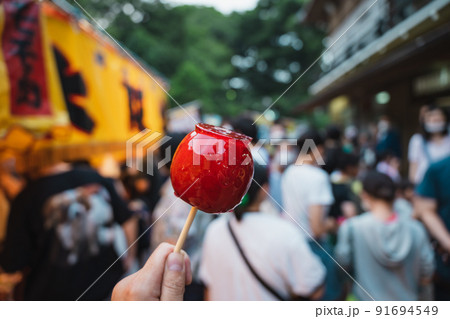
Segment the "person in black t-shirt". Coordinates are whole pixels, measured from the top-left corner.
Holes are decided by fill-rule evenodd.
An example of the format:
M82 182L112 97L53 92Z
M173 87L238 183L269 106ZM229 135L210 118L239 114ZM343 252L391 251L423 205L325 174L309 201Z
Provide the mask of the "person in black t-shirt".
M337 169L339 157L343 153L342 148L341 136L341 132L340 128L335 125L331 125L326 129L325 146L325 160L324 158L325 165L321 167L329 174L330 174Z
M25 275L25 285L24 300L76 300L83 294L81 300L103 300L108 298L114 286L124 274L124 267L120 261L115 262L131 242L135 240L136 222L126 205L118 195L112 183L90 169L73 169L67 164L57 164L43 172L43 176L29 183L12 203L4 246L0 260L0 266L7 272L23 271ZM103 273L103 277L94 283Z
M345 219L350 218L360 213L360 201L358 197L354 192L352 188L359 171L359 157L356 155L342 152L337 160L337 169L331 174L332 190L335 201L330 207L328 216L333 222L334 227L332 240L334 243L336 239L335 237L339 226Z

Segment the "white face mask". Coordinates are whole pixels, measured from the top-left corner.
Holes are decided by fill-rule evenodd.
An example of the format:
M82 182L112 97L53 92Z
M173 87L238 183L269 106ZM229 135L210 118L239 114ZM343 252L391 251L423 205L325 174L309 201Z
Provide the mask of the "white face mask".
M431 134L444 132L443 131L445 130L445 122L427 123L425 121L424 125L425 131Z

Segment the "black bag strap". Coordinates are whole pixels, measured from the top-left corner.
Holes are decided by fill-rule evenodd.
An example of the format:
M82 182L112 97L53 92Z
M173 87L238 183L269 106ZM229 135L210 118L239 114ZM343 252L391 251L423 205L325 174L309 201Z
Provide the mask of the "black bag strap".
M284 298L279 294L268 284L262 279L252 266L247 258L232 229L231 224L229 219L228 222L228 227L232 237L242 257L249 269L253 275L259 282L268 291L279 300L281 301L285 301L286 299Z

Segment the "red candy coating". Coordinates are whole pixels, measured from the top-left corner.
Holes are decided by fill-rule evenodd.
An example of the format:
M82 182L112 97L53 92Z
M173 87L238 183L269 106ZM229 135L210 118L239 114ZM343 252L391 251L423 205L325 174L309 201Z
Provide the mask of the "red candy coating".
M187 135L182 141L175 152L171 167L171 181L176 195L191 205L207 213L216 213L227 212L233 209L238 205L249 188L253 177L253 160L247 145L252 141L250 137L223 128L201 123L196 125L196 129Z

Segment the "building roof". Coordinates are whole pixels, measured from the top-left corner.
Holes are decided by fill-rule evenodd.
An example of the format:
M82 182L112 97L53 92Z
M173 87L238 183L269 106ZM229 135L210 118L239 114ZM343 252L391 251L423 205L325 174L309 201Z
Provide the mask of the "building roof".
M304 22L314 24L319 27L323 27L326 24L328 28L331 32L337 24L338 25L351 11L354 8L362 1L360 0L312 0L306 5L305 10L305 14L303 20Z
M446 0L435 0L429 2L417 11L383 33L370 40L364 47L358 49L332 68L329 72L324 73L319 80L310 87L310 91L315 97L306 103L304 103L296 109L297 112L306 108L315 106L325 102L329 99L340 94L350 85L354 85L355 81L359 81L366 76L368 77L373 76L373 72L379 72L381 65L395 67L397 63L405 60L415 53L410 51L415 51L419 52L423 47L427 48L424 39L431 36L433 30L449 34L449 25L442 27L448 21L450 21L450 1ZM352 35L349 39L340 39L343 44L348 45L354 38ZM344 48L342 51L346 54L348 50ZM395 60L394 64L389 64ZM397 52L401 52L400 56ZM367 21L362 22L367 24Z
M412 72L421 66L434 60L438 60L441 55L448 55L446 49L448 43L450 43L450 22L447 23L425 34L415 41L412 41L384 55L384 57L375 62L362 66L347 76L340 79L304 103L300 104L293 110L293 114L298 114L301 112L317 106L322 105L337 96L344 94L350 94L361 89L377 91L378 88L390 82L396 81L400 78L406 78L410 77Z

